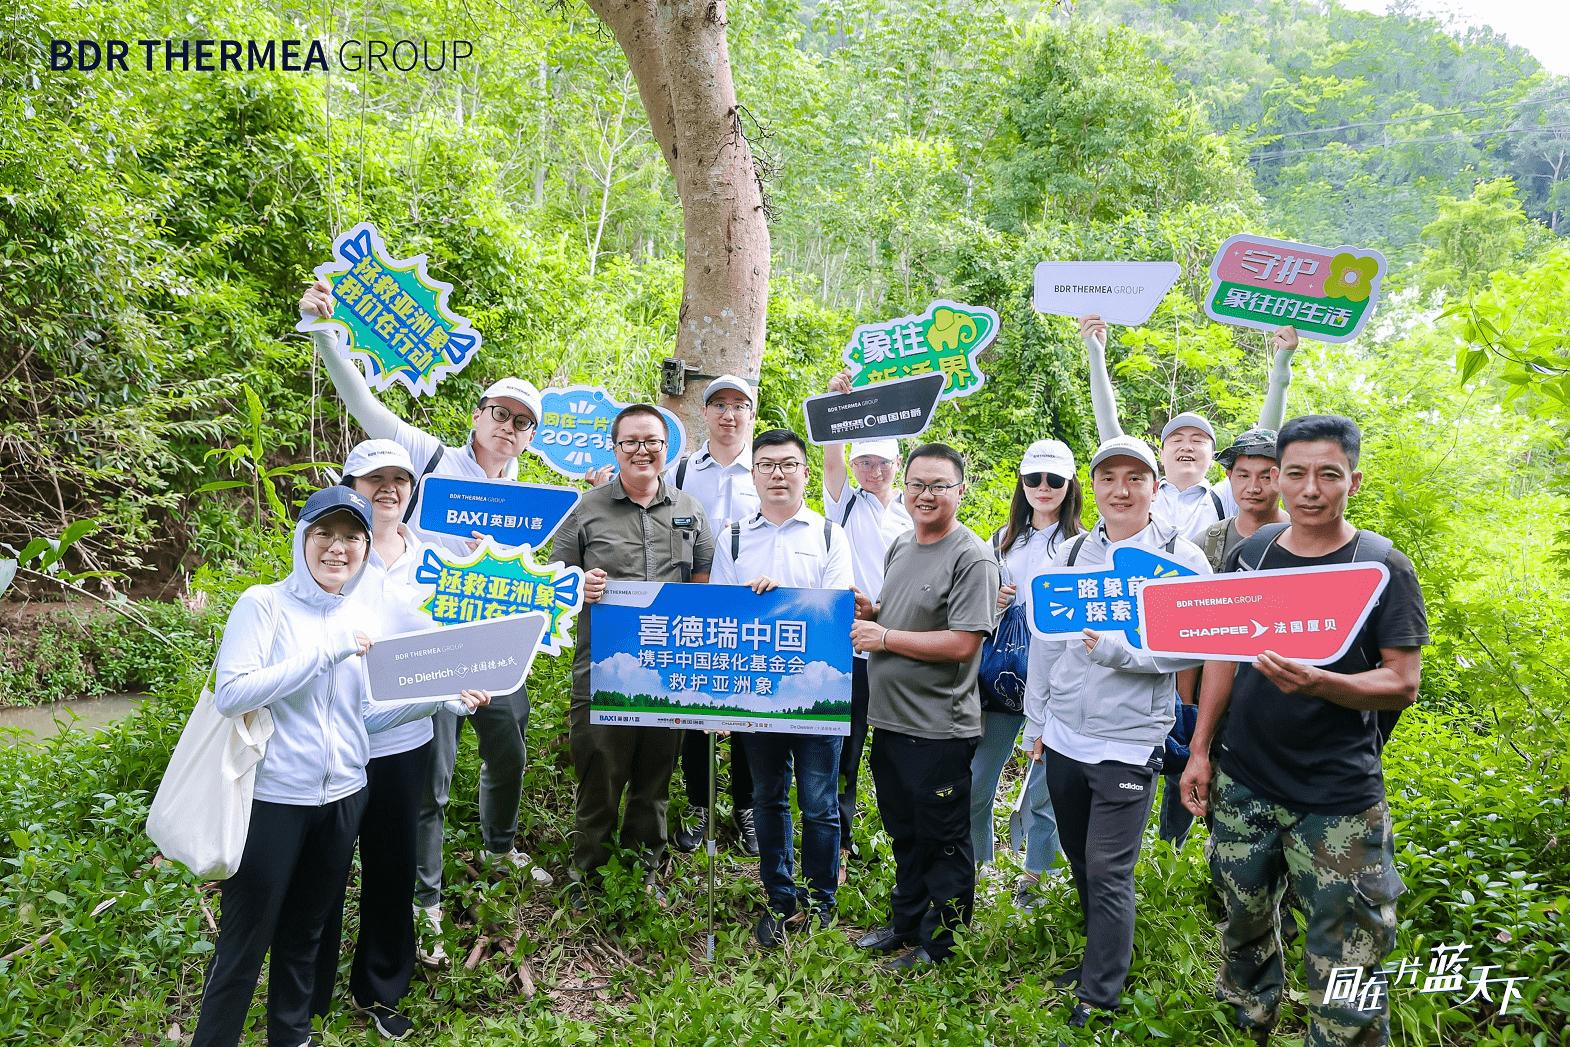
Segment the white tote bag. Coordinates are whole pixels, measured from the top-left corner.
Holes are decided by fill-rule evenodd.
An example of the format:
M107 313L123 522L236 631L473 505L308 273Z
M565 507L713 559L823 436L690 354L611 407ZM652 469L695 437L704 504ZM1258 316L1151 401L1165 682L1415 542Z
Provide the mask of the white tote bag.
M264 707L235 717L223 716L217 709L211 688L205 687L181 735L152 804L147 825L148 834L166 857L179 862L204 879L227 879L238 870L244 852L252 804L256 768L275 729L271 712Z

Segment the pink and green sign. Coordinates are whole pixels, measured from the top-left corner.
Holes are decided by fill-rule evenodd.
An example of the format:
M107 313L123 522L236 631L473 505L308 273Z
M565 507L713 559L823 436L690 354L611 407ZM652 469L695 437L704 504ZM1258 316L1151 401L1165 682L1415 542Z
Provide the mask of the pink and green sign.
M1344 246L1332 249L1242 233L1226 239L1211 263L1212 286L1205 303L1206 313L1220 323L1266 330L1292 325L1304 337L1329 342L1345 342L1359 334L1374 311L1387 263L1378 251Z
M852 387L862 387L886 381L926 374L942 374L945 379L940 399L950 399L968 395L980 389L985 381L976 358L997 336L1000 324L997 313L989 308L942 300L933 302L923 313L857 327L842 356L852 374Z

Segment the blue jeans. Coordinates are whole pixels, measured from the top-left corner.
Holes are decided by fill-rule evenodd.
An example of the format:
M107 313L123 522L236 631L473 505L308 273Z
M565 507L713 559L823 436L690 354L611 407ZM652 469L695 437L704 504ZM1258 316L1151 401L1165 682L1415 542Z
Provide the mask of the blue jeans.
M971 764L971 838L976 861L991 864L995 855L994 808L996 793L1003 769L1013 752L1025 719L1022 715L987 712L982 715L983 733ZM1042 764L1033 764L1027 784L1027 871L1039 875L1052 867L1060 849L1056 822Z
M803 824L801 863L814 906L833 911L839 864L840 816L837 798L838 769L841 741L840 737L773 733L734 735L745 745L754 783L753 808L760 853L760 876L771 910L786 915L794 913L806 892L797 888L793 873L794 837L790 805L790 791L793 769Z

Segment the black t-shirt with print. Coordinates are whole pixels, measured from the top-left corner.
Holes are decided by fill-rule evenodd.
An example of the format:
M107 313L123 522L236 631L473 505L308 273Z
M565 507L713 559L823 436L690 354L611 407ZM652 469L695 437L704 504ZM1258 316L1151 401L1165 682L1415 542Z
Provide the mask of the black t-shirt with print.
M1233 686L1220 768L1260 797L1294 811L1323 814L1352 814L1365 810L1385 799L1376 712L1351 710L1317 697L1283 693L1249 663L1239 665ZM1379 666L1379 649L1419 647L1429 642L1425 605L1412 563L1401 551L1392 549L1384 559L1390 580L1345 657L1323 668L1350 675ZM1268 570L1352 563L1357 541L1355 537L1340 549L1321 557L1301 558L1274 542L1257 569ZM1238 570L1238 548L1227 555L1226 571Z

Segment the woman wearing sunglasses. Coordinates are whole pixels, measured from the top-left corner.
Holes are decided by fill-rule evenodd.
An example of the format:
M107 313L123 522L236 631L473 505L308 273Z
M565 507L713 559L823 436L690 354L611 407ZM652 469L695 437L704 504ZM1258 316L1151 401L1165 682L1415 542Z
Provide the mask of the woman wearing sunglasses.
M1017 602L1027 601L1030 581L1048 565L1060 543L1084 530L1080 520L1083 498L1071 450L1059 440L1041 440L1031 444L1023 456L1006 526L994 534L991 542L1000 562L1002 581L997 601L1000 614ZM993 862L995 841L993 807L1002 771L1018 741L1025 721L1023 708L1009 708L983 690L983 734L972 761L971 839L977 862L985 869ZM1057 829L1042 763L1032 764L1026 786L1027 828L1026 871L1016 884L1014 898L1019 907L1033 909L1039 897L1034 890L1042 874L1054 865L1059 850Z

